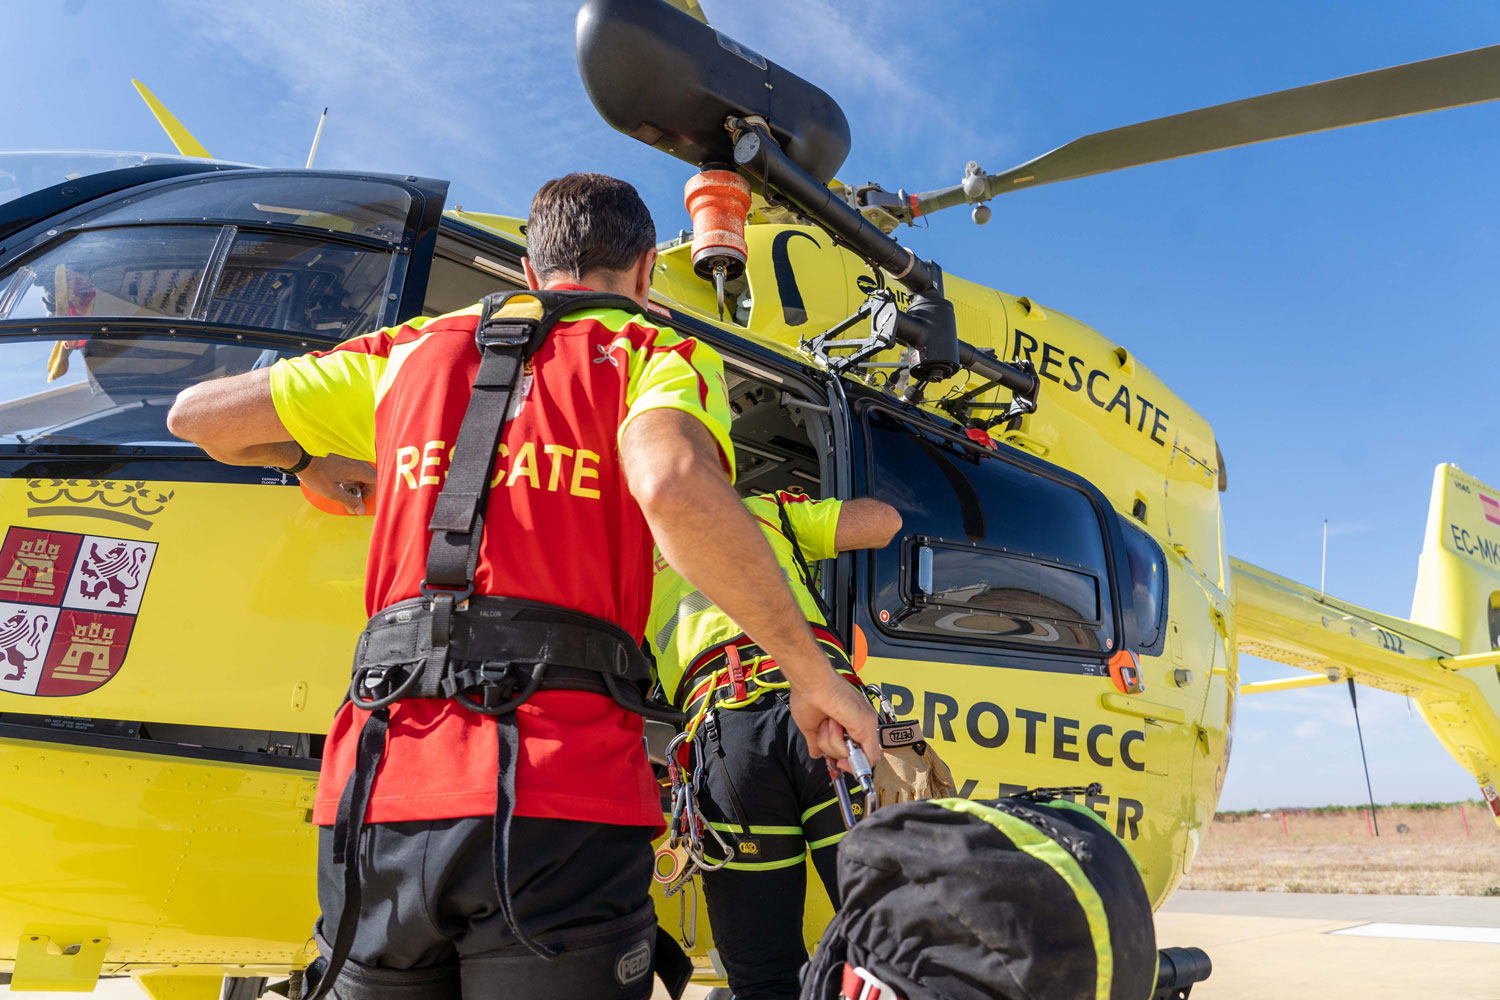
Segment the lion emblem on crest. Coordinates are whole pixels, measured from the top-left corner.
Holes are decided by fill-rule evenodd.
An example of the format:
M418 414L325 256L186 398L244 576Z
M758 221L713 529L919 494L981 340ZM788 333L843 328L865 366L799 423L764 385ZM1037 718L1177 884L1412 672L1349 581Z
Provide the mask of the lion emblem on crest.
M115 595L106 607L115 608L125 607L131 592L140 584L139 573L147 554L145 548L120 542L101 555L97 543L91 544L89 555L81 567L81 575L97 581L91 585L88 580L79 579L79 589L83 597L94 599L100 596L106 588Z
M18 611L0 625L0 654L13 670L2 679L11 682L24 680L27 664L38 656L49 622L45 616L38 614L29 614L25 611Z

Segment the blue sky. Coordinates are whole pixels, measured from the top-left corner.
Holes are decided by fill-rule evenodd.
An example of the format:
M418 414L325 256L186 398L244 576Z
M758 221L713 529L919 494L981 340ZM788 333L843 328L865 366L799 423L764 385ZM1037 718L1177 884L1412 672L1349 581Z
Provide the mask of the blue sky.
M1227 461L1226 532L1234 554L1302 580L1317 581L1322 519L1330 519L1329 592L1392 614L1408 612L1434 464L1448 460L1500 484L1500 409L1496 406L1500 241L1500 103L1263 145L1017 193L994 203L994 222L979 229L957 210L902 238L952 271L1072 313L1133 350L1213 423ZM321 107L331 107L318 165L423 174L453 179L452 204L521 215L539 182L572 169L601 169L637 183L666 234L687 224L679 197L688 168L611 131L595 116L576 77L570 2L262 1L251 3L61 1L14 5L7 15L11 89L5 143L10 148L167 149L166 140L127 82L140 76L218 157L276 165L302 165ZM848 112L856 143L841 178L921 191L957 181L968 158L996 171L1084 134L1217 102L1500 42L1500 5L1470 0L1423 5L1389 2L958 3L933 0L919 9L890 0L703 0L716 25L829 90ZM1244 700L1223 808L1360 801L1365 793L1347 695L1341 687ZM1383 801L1471 797L1477 789L1397 696L1362 690L1360 699L1376 797ZM1245 679L1285 676L1290 669L1242 658Z

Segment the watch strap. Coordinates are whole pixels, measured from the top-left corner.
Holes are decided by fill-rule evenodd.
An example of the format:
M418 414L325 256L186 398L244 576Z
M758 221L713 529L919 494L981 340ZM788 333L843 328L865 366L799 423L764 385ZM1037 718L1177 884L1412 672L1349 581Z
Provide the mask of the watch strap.
M306 469L311 462L313 457L299 444L300 457L296 463L289 467L275 467L279 471L285 474L292 475L297 475Z

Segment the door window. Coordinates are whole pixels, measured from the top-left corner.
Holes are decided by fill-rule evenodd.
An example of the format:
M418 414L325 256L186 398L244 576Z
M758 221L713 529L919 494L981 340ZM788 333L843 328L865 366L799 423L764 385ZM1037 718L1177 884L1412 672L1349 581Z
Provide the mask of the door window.
M518 289L518 283L439 254L434 256L424 299L422 315L436 317L474 305L490 293Z
M902 515L904 539L872 554L871 611L880 629L894 636L920 636L956 642L1106 655L1117 646L1104 517L1085 491L921 426L874 405L864 410L871 495L895 506Z
M1159 655L1164 644L1168 599L1166 562L1161 549L1151 536L1125 519L1121 519L1121 523L1131 591L1128 597L1125 619L1127 638L1132 649L1141 654Z

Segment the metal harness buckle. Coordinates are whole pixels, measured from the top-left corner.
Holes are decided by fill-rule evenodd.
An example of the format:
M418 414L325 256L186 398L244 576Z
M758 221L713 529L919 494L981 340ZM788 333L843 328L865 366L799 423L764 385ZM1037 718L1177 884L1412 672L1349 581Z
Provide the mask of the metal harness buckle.
M429 584L425 579L419 584L419 595L428 602L429 610L433 610L433 603L444 596L451 596L453 601L453 610L462 611L467 609L469 598L473 596L474 590L472 581L466 586L462 588L448 588Z
M536 323L512 318L492 317L479 325L475 333L475 343L481 352L490 346L513 347L524 347L529 343L536 331Z

